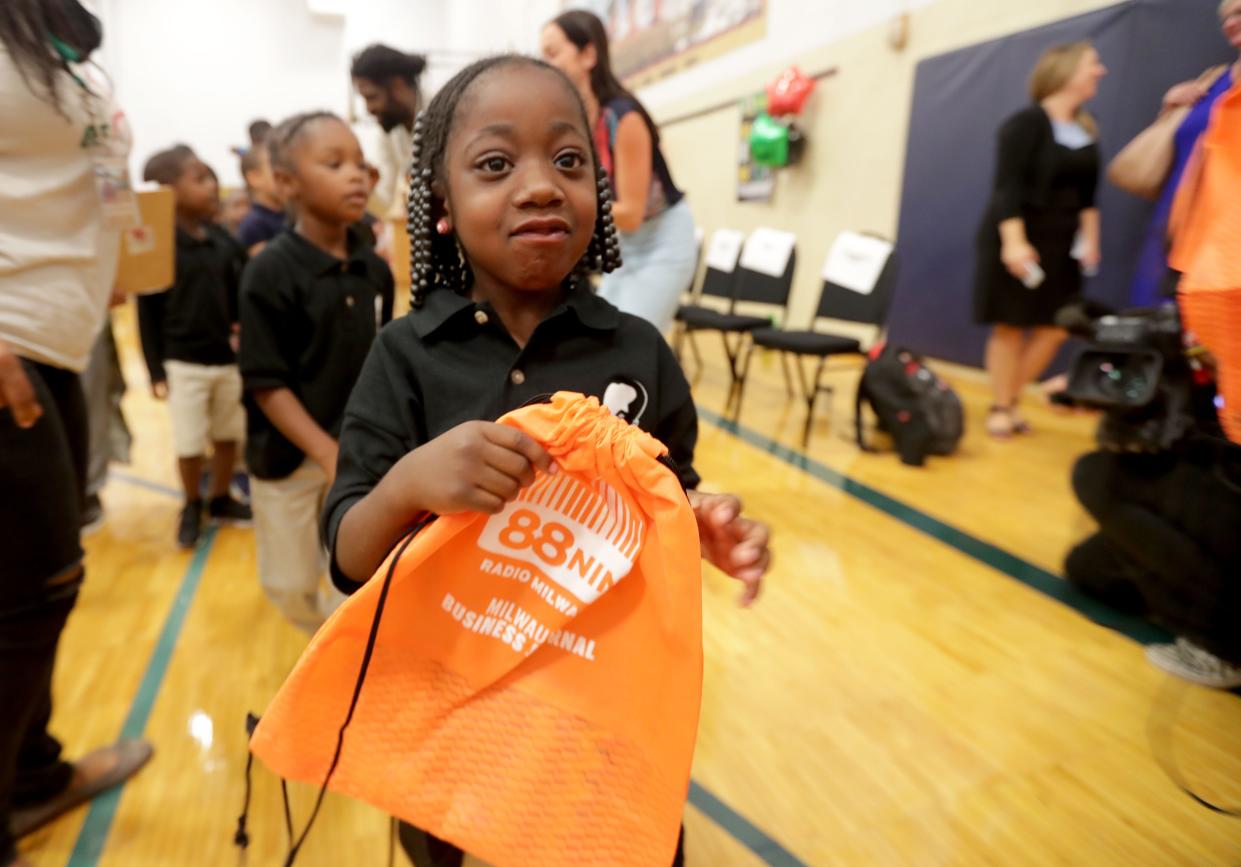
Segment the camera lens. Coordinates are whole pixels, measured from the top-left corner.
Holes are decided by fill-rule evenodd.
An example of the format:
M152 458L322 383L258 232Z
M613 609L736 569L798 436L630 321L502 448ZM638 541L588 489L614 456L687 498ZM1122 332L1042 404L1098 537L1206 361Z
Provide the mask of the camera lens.
M1141 399L1147 390L1147 380L1141 365L1136 358L1131 357L1118 364L1110 359L1099 361L1093 379L1093 383L1099 394L1112 401L1129 404Z

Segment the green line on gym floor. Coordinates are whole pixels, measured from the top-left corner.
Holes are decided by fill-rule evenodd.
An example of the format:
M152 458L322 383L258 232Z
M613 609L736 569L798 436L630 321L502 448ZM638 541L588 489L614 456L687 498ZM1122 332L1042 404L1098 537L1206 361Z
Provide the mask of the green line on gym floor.
M180 489L156 482L123 471L109 470L108 479L116 479L132 486L143 488L153 492L162 494L180 499L184 496Z
M1141 619L1122 614L1078 591L1064 579L1042 568L847 476L811 458L804 453L783 445L735 421L700 406L699 414L703 419L747 443L918 530L970 557L1074 609L1090 620L1119 632L1140 643L1146 644L1170 641L1169 633Z
M216 527L208 527L204 532L182 579L120 733L120 739L138 738L143 735L187 614L200 582L206 562L216 536ZM66 867L95 867L102 853L124 788L123 784L112 789L93 800ZM158 761L158 752L152 761Z
M799 859L768 835L696 782L691 779L689 795L689 802L711 819L765 863L774 867L807 867Z

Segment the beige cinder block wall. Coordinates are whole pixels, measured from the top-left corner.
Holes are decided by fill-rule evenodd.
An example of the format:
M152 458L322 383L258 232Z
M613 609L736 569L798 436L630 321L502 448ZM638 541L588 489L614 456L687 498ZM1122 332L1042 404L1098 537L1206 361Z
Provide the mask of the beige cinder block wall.
M940 0L911 14L909 43L902 53L888 47L886 24L826 45L750 75L719 83L689 99L658 107L653 113L659 121L761 90L767 81L791 62L810 73L837 66L837 75L818 82L810 119L807 154L799 166L780 171L772 203L737 203L735 174L739 113L728 108L666 127L661 132L664 150L677 184L686 190L698 225L708 234L720 226L749 230L765 225L794 232L798 238L798 264L788 322L798 328L809 322L819 294L821 265L832 239L843 229L871 230L893 238L896 232L909 116L916 64L927 57L1115 4L1114 0ZM962 215L961 219L973 223L982 211Z

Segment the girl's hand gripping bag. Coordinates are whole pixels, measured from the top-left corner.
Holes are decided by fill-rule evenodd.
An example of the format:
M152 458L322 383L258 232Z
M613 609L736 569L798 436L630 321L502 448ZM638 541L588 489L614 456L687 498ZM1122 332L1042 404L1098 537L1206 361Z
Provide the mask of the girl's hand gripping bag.
M319 786L329 777L342 725L352 712L328 788L364 800L496 865L664 865L673 860L687 791L701 696L702 657L699 541L695 517L675 474L659 460L667 452L656 439L612 415L593 398L560 392L547 404L524 407L499 420L521 429L547 449L561 472L542 475L497 515L461 514L438 518L397 549L387 563L323 625L262 718L251 743L253 752L280 776Z

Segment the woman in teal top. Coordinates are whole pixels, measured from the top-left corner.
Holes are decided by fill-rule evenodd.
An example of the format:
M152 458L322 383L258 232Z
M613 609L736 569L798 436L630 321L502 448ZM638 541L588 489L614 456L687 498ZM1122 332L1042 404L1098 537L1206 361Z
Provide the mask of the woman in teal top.
M694 221L683 192L676 187L659 146L658 128L638 100L618 81L611 67L607 34L600 19L585 10L566 11L545 26L541 38L542 57L565 73L579 90L587 109L599 157L612 183L613 215L619 233L623 267L605 276L598 293L621 310L645 318L666 334L670 327L682 294L689 289L696 268L697 256Z

